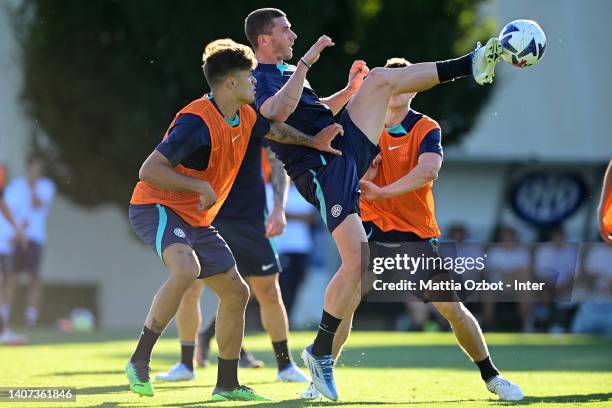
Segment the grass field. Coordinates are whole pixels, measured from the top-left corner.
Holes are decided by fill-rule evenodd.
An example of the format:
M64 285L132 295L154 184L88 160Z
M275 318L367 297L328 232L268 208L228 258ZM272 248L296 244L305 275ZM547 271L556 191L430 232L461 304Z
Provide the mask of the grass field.
M268 339L265 335L248 336L246 343L249 349L266 362L268 368L240 371L241 382L272 398L274 402L246 402L214 403L208 402L216 376L216 366L198 370L197 381L168 384L156 384L156 397L140 398L128 391L123 367L136 341L135 333L105 331L88 334L66 334L47 331L29 332L33 345L16 347L0 346L0 386L30 387L43 386L72 387L77 388L77 401L61 403L0 403L0 406L31 407L166 407L225 406L290 407L312 406L375 407L387 405L397 407L473 407L514 404L498 402L484 387L477 370L457 347L450 333L405 333L357 332L353 334L336 373L341 401L304 402L296 399L303 385L276 383L273 357ZM507 377L521 385L528 398L516 405L555 407L584 406L612 406L612 340L589 337L507 334L489 334L487 338L496 364ZM152 366L154 370L165 370L178 359L178 341L169 333L158 344L154 353ZM299 350L313 339L313 333L293 333L292 342L294 358L298 358Z

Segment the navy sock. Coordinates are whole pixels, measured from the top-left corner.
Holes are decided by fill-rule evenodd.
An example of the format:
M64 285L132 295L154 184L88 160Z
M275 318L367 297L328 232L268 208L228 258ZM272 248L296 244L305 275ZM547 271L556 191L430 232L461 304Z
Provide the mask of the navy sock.
M152 350L161 333L157 333L152 331L145 326L144 326L136 348L131 358L132 362L144 360L150 362Z
M332 353L333 340L337 329L342 319L336 318L324 310L322 316L318 332L312 347L312 353L317 356L328 355Z
M220 357L218 359L218 374L216 386L217 387L223 390L232 390L236 388L239 384L237 375L238 367L238 359L229 359L227 360Z
M283 341L273 342L272 343L275 355L277 362L278 370L280 371L287 367L291 362L291 357L289 353L288 348L287 340L281 340Z
M494 376L499 375L499 371L497 369L493 364L489 355L484 360L475 363L479 368L481 373L481 377L485 382Z
M189 342L181 341L181 363L185 365L190 371L194 371L193 363L195 344L195 342Z
M436 62L436 66L439 80L441 83L453 80L457 78L468 76L472 74L472 53L471 53L461 57L460 58Z

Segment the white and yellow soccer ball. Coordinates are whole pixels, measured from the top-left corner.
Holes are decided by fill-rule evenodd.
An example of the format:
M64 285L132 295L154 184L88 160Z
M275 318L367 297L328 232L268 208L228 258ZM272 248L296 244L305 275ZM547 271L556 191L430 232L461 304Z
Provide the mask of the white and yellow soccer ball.
M532 20L524 19L518 19L510 22L504 26L500 33L499 37L502 47L502 52L501 57L508 63L516 67L523 68L537 64L543 57L546 47L546 37L544 32L538 23Z

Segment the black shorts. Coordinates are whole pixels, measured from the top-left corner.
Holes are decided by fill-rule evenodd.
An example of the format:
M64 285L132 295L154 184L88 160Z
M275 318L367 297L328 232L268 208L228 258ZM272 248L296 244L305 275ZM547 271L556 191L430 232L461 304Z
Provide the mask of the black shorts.
M383 232L372 221L364 221L363 224L369 243L370 262L374 262L374 258L395 258L399 253L402 257L405 255L420 262L416 268L412 268L409 273L395 270L390 272L384 272L382 280L390 282L398 282L405 280L415 282L415 289L400 293L376 292L371 288L373 278L369 268L364 272L366 284L363 288L363 292L368 294L370 301L383 301L410 300L415 298L426 303L432 301L456 301L459 297L451 290L447 291L441 290L429 291L421 287L421 282L442 282L451 281L460 282L460 276L444 269L439 249L440 245L436 237L422 238L414 233L394 230ZM398 298L394 299L395 294Z
M180 243L190 246L194 251L199 260L201 269L198 279L206 278L218 274L226 272L236 264L231 251L224 240L213 226L192 226L188 224L169 208L158 204L146 204L142 205L129 205L129 218L133 229L145 244L149 245L155 249L163 263L162 253L164 249L171 244Z
M367 137L352 121L347 111L343 111L340 122L344 130L344 135L336 137L333 146L342 151L342 156L334 156L326 162L323 158L321 166L313 168L297 177L293 180L300 194L310 203L318 209L324 222L331 233L349 215L353 213L359 214L359 180L366 172L371 162L379 152L379 148L370 141Z
M28 241L26 246L17 245L12 260L12 271L16 273L22 272L26 272L34 276L38 275L42 258L43 250L43 245L40 244L33 241Z
M252 276L267 276L276 274L280 272L281 268L277 251L273 240L265 237L265 225L263 221L240 222L234 221L229 222L217 220L213 222L214 226L224 238L235 257L238 270L243 277Z

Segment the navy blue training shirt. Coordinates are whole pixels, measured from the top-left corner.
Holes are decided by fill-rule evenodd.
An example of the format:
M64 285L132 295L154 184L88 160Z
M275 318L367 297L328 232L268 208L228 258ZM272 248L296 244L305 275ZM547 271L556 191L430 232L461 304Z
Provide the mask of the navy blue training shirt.
M435 128L430 130L421 142L419 149L419 154L428 153L426 152L436 153L443 157L443 149L441 143L441 128ZM406 117L401 122L400 124L392 128L386 128L387 132L393 137L402 137L409 133L416 124L423 116L423 114L410 109Z
M224 204L221 208L214 221L213 226L217 222L239 221L244 223L255 222L261 222L265 220L266 204L266 195L261 163L261 151L262 147L265 142L262 138L251 137L242 163L231 190Z
M207 125L201 117L194 114L187 113L181 115L176 121L168 133L168 137L157 146L156 150L163 154L171 163L174 167L180 163L185 167L196 170L205 170L208 166L211 148L211 141L210 132ZM252 130L250 138L262 138L269 132L270 124L268 120L258 114L257 119ZM240 118L237 116L234 123L227 122L234 126L238 126ZM216 104L212 98L214 106L218 108Z
M324 105L306 80L305 82L301 97L296 109L285 122L289 125L310 136L314 136L322 129L334 123L334 114L325 104ZM305 146L283 144L272 141L268 141L271 147L283 163L288 174L293 178L298 176L309 169L320 165L331 158L331 154L322 152ZM257 81L256 88L256 98L255 105L258 112L262 104L284 86L296 69L294 65L280 64L259 64L253 73Z
M246 153L234 183L226 201L220 210L216 218L222 221L234 220L245 221L260 221L264 220L266 199L265 188L261 167L261 148L264 142L264 136L269 132L270 124L268 120L259 115L252 131ZM188 168L198 170L205 170L209 162L211 146L211 140L209 130L205 122L198 115L190 114L182 114L168 133L168 137L157 146L157 150L161 153L175 166L179 163ZM238 118L233 127L240 123Z

